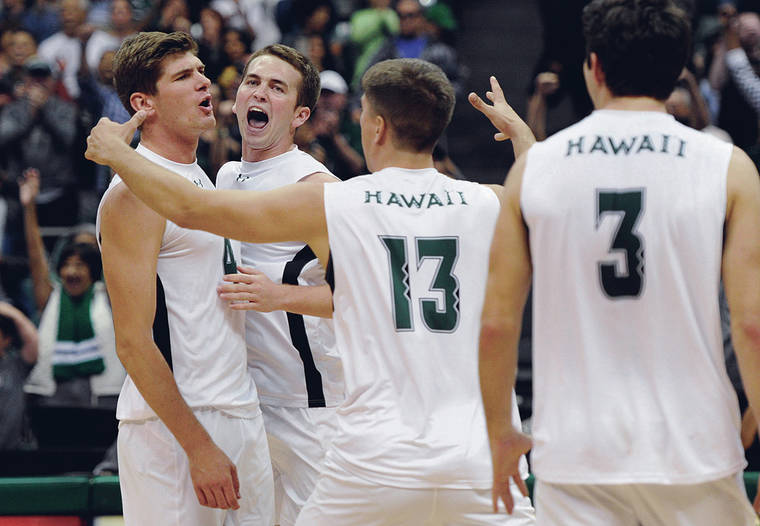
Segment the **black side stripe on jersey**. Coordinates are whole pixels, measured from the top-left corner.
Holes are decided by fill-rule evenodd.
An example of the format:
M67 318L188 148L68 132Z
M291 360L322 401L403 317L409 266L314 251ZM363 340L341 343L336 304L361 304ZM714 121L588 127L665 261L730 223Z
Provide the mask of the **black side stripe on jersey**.
M157 276L156 281L157 286L156 293L156 309L153 324L153 339L165 360L166 360L170 370L173 370L173 365L171 351L171 346L168 319L168 313L164 290L160 277Z
M328 258L328 263L327 265L325 279L330 288L332 293L334 294L335 290L333 259L330 251Z
M303 315L286 312L287 316L291 340L294 346L298 351L304 366L304 371L309 407L325 407L326 403L322 383L321 374L316 367L306 332ZM317 258L308 245L295 255L293 259L285 265L282 278L282 284L298 285L298 277L306 264Z

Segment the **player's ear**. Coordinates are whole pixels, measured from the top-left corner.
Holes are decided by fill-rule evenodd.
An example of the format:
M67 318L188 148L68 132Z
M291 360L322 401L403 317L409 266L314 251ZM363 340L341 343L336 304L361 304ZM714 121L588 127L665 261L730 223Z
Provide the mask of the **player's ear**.
M136 92L132 93L129 100L132 107L136 112L140 110L154 110L153 98L146 94L141 92Z
M294 117L292 123L292 128L298 128L308 120L312 111L308 107L304 106L298 106L296 108Z
M589 54L589 67L591 71L594 76L595 81L600 85L604 84L605 79L605 75L600 62L598 56L594 51Z
M373 125L374 129L373 138L373 142L377 144L382 144L386 141L388 133L389 127L387 122L383 116L378 114L373 119Z

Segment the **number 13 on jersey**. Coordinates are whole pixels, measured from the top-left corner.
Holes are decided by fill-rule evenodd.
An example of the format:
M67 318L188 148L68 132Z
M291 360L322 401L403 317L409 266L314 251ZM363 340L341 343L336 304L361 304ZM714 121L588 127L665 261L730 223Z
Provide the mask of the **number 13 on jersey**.
M416 237L413 241L417 271L421 268L426 261L438 263L434 275L428 289L431 293L436 293L443 298L442 302L434 297L419 297L419 306L422 320L426 328L433 332L454 332L458 326L460 311L459 282L453 271L458 259L459 249L459 240L455 237ZM378 236L387 253L390 273L390 279L395 329L399 331L414 331L412 289L409 262L408 240L406 236Z

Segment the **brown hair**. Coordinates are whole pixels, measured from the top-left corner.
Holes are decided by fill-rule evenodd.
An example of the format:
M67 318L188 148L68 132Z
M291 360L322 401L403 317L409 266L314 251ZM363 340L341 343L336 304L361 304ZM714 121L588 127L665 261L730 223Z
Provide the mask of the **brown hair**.
M369 68L362 78L362 86L365 95L374 110L388 122L399 144L394 144L398 149L417 152L432 150L451 119L455 103L454 89L442 70L434 64L418 59L393 59L380 62Z
M253 53L246 64L243 75L247 74L248 68L254 59L266 55L270 55L278 58L286 62L295 68L301 75L301 82L298 88L298 93L297 106L303 106L307 107L312 111L315 109L320 92L320 81L319 72L310 59L294 48L280 44L274 44L265 47Z
M139 92L154 95L157 90L157 82L162 73L164 59L169 56L186 52L197 53L198 47L192 37L182 32L165 33L161 32L141 32L126 39L119 48L114 57L114 83L121 102L131 115L135 113L130 102L130 98L133 93Z

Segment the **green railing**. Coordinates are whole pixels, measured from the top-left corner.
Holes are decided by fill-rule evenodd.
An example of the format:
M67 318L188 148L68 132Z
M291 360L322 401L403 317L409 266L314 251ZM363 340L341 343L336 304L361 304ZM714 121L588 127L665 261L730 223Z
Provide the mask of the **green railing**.
M87 477L83 476L58 476L56 477L34 477L0 478L0 516L45 515L69 515L87 517L93 517L109 515L120 515L122 511L118 477L114 476ZM748 497L753 499L757 491L759 472L744 472L744 481ZM532 475L527 482L532 493L534 481Z

